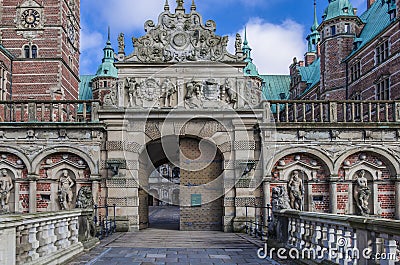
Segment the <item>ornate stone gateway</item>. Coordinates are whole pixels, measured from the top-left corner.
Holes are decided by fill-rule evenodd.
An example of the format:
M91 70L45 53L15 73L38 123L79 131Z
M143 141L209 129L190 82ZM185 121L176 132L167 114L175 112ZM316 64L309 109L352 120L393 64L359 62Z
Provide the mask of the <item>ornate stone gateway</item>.
M162 190L156 191L149 188L149 176L158 167L167 163L180 168L179 201L181 208L181 229L190 230L220 230L231 231L236 220L237 213L243 216L245 211L245 205L256 202L254 188L260 183L253 179L261 180L261 170L258 166L261 145L259 137L254 132L260 119L265 116L261 104L261 81L256 79L247 79L242 72L245 65L243 53L238 45L235 55L226 51L228 38L215 35L215 22L209 20L204 24L201 16L193 4L190 13L186 13L182 3L178 3L175 13L171 13L167 3L156 24L151 21L145 23L145 36L132 39L134 50L132 54L126 55L124 49L125 45L124 34L119 34L119 43L118 62L114 64L118 69L118 80L105 97L100 116L107 126L106 163L113 172L106 184L108 204L117 203L117 214L127 218L131 229L148 228L148 214L149 194L153 204L155 194L162 200L164 195ZM245 165L252 164L251 174L243 174ZM241 184L236 195L235 184L238 180ZM242 42L239 35L235 42Z

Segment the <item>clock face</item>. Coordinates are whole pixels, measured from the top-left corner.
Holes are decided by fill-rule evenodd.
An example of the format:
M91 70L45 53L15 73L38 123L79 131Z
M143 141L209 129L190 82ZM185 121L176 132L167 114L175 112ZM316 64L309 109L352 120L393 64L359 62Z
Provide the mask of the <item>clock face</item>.
M22 25L26 28L35 28L40 22L40 13L36 10L32 9L28 9L24 11L21 16L21 21Z

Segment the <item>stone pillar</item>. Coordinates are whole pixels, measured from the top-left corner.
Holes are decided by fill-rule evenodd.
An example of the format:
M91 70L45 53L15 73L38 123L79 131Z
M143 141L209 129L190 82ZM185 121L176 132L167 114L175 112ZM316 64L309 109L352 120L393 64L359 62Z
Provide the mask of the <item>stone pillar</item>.
M354 212L353 203L353 183L354 182L351 181L347 182L348 186L348 213L346 214L357 214Z
M21 210L19 206L20 197L19 199L20 193L20 181L15 181L14 186L14 211L15 213L19 213L22 212L22 208Z
M95 205L98 205L99 201L98 203L99 195L98 193L99 189L99 182L97 176L91 176L92 184L92 192L93 200Z
M379 203L378 196L378 183L375 181L373 181L372 188L372 194L371 194L373 201L373 205L369 205L370 211L371 209L371 207L373 207L372 212L374 215L378 215L381 210ZM396 205L398 205L397 203Z
M272 180L272 176L268 175L270 176L266 176L263 181L263 206L266 207L266 206L271 204L271 197L270 188L270 184ZM263 211L264 221L263 219L264 224L268 225L268 209L266 208L265 207Z
M396 204L395 211L395 218L396 220L400 220L400 175L398 175L394 177L393 178L395 182L395 206Z
M29 180L29 213L36 213L37 211L37 190L36 192L37 186L36 188L37 181L37 177L35 176L28 176Z
M339 179L338 175L331 175L329 178L330 188L329 186L330 194L330 212L333 214L337 214L337 183Z

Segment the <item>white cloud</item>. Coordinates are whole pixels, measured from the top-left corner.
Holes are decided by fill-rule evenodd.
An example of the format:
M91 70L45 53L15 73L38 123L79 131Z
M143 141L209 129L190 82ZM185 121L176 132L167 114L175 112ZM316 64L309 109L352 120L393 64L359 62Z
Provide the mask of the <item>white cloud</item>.
M297 23L291 20L286 20L280 24L274 24L266 22L258 18L253 18L246 24L247 32L247 38L252 49L252 55L253 61L258 68L260 74L289 74L289 65L291 64L293 57L297 57L301 61L306 50L306 43L304 39L304 26ZM230 41L229 46L230 52L234 51L233 45L234 41ZM241 34L244 39L244 30L241 30Z
M116 28L121 31L136 29L143 29L144 22L150 19L157 20L157 16L163 11L165 0L149 0L143 1L121 0L112 1L112 9L108 8L102 8L101 10L103 18L112 28ZM169 7L172 9L175 5ZM115 12L116 9L119 12Z
M88 27L83 26L81 33L81 51L84 56L81 56L80 67L80 74L93 74L93 64L97 65L101 63L102 48L104 47L105 43L103 39L103 35L97 31L91 32Z

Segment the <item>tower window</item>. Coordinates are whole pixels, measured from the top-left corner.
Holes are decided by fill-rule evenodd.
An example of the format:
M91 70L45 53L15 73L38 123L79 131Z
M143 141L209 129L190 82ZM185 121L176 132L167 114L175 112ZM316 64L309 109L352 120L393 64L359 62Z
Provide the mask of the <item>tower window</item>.
M35 45L33 45L31 49L32 53L31 51L32 57L33 58L37 58L37 46Z
M350 33L351 32L351 28L349 23L346 23L345 26L345 33Z
M25 45L24 48L24 57L26 58L30 58L30 47L27 45Z
M103 87L107 87L107 81L103 81Z
M336 35L336 26L331 26L331 33L332 37L334 35Z
M25 45L23 48L23 54L24 58L37 58L38 56L38 49L36 45Z
M0 67L0 100L6 100L6 96L7 88L6 90L7 78L7 71L6 71L4 66L1 62Z

